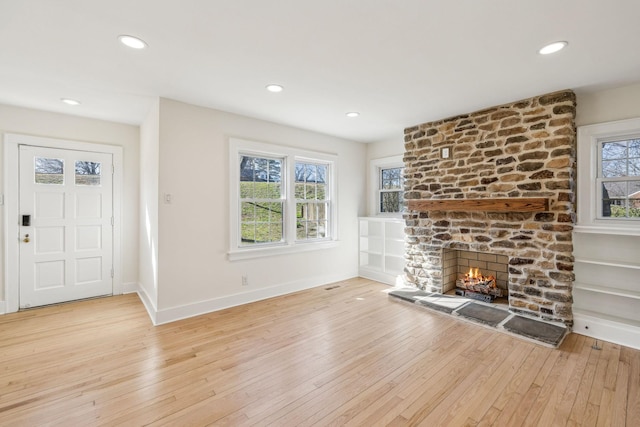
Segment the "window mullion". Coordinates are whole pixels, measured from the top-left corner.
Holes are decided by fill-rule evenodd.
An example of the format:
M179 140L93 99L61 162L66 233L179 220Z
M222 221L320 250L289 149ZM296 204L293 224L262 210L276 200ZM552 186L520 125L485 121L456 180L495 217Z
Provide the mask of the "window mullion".
M289 157L286 157L284 162L286 173L283 175L286 176L286 190L282 193L285 198L286 213L284 216L285 226L285 241L289 246L295 243L295 222L296 212L295 189L295 161Z

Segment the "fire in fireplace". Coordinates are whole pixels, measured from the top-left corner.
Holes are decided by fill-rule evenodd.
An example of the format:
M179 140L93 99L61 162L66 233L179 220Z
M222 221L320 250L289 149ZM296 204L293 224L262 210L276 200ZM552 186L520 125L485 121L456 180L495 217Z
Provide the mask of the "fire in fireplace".
M464 276L456 280L456 288L463 290L465 296L490 302L497 297L502 297L503 295L502 289L497 287L495 276L491 275L484 276L478 267L471 267L468 272L464 274Z

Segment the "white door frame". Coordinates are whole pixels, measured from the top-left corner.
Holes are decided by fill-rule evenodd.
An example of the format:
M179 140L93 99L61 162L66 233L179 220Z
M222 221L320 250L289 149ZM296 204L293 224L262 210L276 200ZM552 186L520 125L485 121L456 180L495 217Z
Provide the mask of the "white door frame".
M113 214L114 218L113 233L113 266L114 270L113 285L113 295L123 294L122 277L122 253L121 249L122 241L121 235L122 213L123 157L123 147L108 145L15 134L5 134L4 143L4 188L5 214L4 218L5 252L5 300L7 313L19 311L19 244L20 240L19 217L19 145L27 145L43 147L104 153L112 154L114 167L113 182Z

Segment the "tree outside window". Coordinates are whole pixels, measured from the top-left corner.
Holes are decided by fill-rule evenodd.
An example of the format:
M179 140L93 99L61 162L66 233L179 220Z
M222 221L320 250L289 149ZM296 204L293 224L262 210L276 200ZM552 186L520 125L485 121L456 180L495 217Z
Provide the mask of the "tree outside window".
M328 165L305 162L296 162L295 167L295 188L296 210L296 240L322 239L328 237L328 220L329 204L327 187Z
M606 218L619 218L640 219L640 139L627 139L614 141L600 142L600 158L598 183L601 191L601 217Z
M282 188L282 159L247 156L242 155L240 159L240 196L241 218L240 226L241 246L247 246L259 244L274 243L283 241L283 212L284 204Z
M230 192L230 224L233 231L230 237L230 260L245 259L279 253L293 253L297 250L312 250L330 246L337 237L335 192L333 181L336 170L336 156L323 153L318 153L256 142L232 139L230 145L231 177L234 184Z
M403 167L395 167L391 168L380 168L379 207L380 213L395 213L403 211L404 199L403 197L404 187Z

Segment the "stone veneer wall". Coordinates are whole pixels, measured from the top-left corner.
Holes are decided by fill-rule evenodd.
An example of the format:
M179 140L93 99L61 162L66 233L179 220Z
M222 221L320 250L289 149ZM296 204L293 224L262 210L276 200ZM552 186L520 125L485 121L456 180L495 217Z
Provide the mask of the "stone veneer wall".
M571 91L562 91L447 119L423 124L405 129L405 199L455 199L542 197L549 198L549 211L534 213L513 212L407 211L404 215L407 236L405 280L419 288L442 293L442 254L444 248L500 254L509 256L509 305L511 311L572 325L573 248L572 231L575 218L575 155L576 151L575 94ZM451 152L450 158L441 158L441 149L449 147Z

